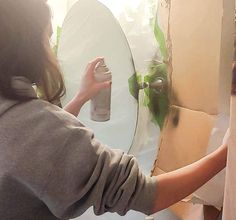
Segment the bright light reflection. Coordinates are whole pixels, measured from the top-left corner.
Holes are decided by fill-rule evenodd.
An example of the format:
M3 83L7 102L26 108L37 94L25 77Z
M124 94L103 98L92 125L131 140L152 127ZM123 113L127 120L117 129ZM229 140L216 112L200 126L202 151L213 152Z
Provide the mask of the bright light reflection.
M139 6L141 2L141 0L98 0L102 3L108 7L113 13L117 18L121 13L125 11L126 9L131 8L134 10L136 10Z

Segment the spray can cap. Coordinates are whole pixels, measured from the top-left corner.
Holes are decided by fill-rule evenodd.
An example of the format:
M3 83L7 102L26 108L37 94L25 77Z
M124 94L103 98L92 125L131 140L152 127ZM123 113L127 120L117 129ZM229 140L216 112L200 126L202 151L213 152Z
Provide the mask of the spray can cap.
M96 72L100 74L100 73L105 74L110 74L109 68L106 66L104 59L102 59L98 64L96 67Z

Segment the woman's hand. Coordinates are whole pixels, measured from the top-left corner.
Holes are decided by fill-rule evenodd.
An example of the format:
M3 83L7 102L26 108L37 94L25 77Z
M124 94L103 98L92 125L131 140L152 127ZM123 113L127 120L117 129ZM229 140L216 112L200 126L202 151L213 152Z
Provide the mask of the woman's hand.
M77 95L77 97L83 98L84 102L86 102L92 98L102 89L107 88L111 85L111 81L99 82L96 81L94 77L94 73L96 65L101 61L105 58L103 58L99 57L89 63L86 68L84 78L83 76L79 91Z
M153 212L156 212L166 208L181 200L192 193L212 178L226 166L227 154L227 144L222 144L217 150L196 162L180 169L168 173L162 174L156 177L157 179L157 192L155 204Z
M111 85L111 81L99 82L96 81L94 75L95 68L98 63L102 60L105 59L100 57L99 57L89 63L86 68L85 73L82 79L80 87L78 92L72 100L65 106L64 110L76 116L77 117L79 113L81 108L86 102L92 98L101 90L105 88L107 88Z

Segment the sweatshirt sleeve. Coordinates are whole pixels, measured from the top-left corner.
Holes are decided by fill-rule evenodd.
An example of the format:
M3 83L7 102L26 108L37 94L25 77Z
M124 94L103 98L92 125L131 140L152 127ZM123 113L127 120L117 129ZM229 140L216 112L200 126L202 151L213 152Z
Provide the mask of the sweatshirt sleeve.
M84 127L70 125L67 131L71 133L65 144L56 157L56 162L43 191L41 198L55 216L64 219L73 218L79 216L85 212L89 207L93 206L96 215L100 215L106 212L116 212L120 215L125 215L127 211L131 209L142 212L146 214L150 214L154 205L157 185L155 178L146 176L140 172L136 159L132 156L125 154L119 150L114 150L102 144L94 138L93 133L88 129Z

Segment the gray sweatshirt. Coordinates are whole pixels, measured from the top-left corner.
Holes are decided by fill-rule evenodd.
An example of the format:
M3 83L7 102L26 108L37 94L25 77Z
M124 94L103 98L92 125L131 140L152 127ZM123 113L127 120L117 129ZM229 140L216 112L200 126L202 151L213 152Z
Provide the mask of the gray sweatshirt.
M0 220L42 220L69 219L82 215L89 207L93 206L95 214L99 215L108 212L116 212L121 215L125 215L130 208L150 215L154 203L156 192L156 180L141 173L136 160L133 156L127 155L119 150L113 150L96 140L92 131L81 124L76 117L53 105L40 99L36 99L23 103L6 99L0 96L0 216Z

